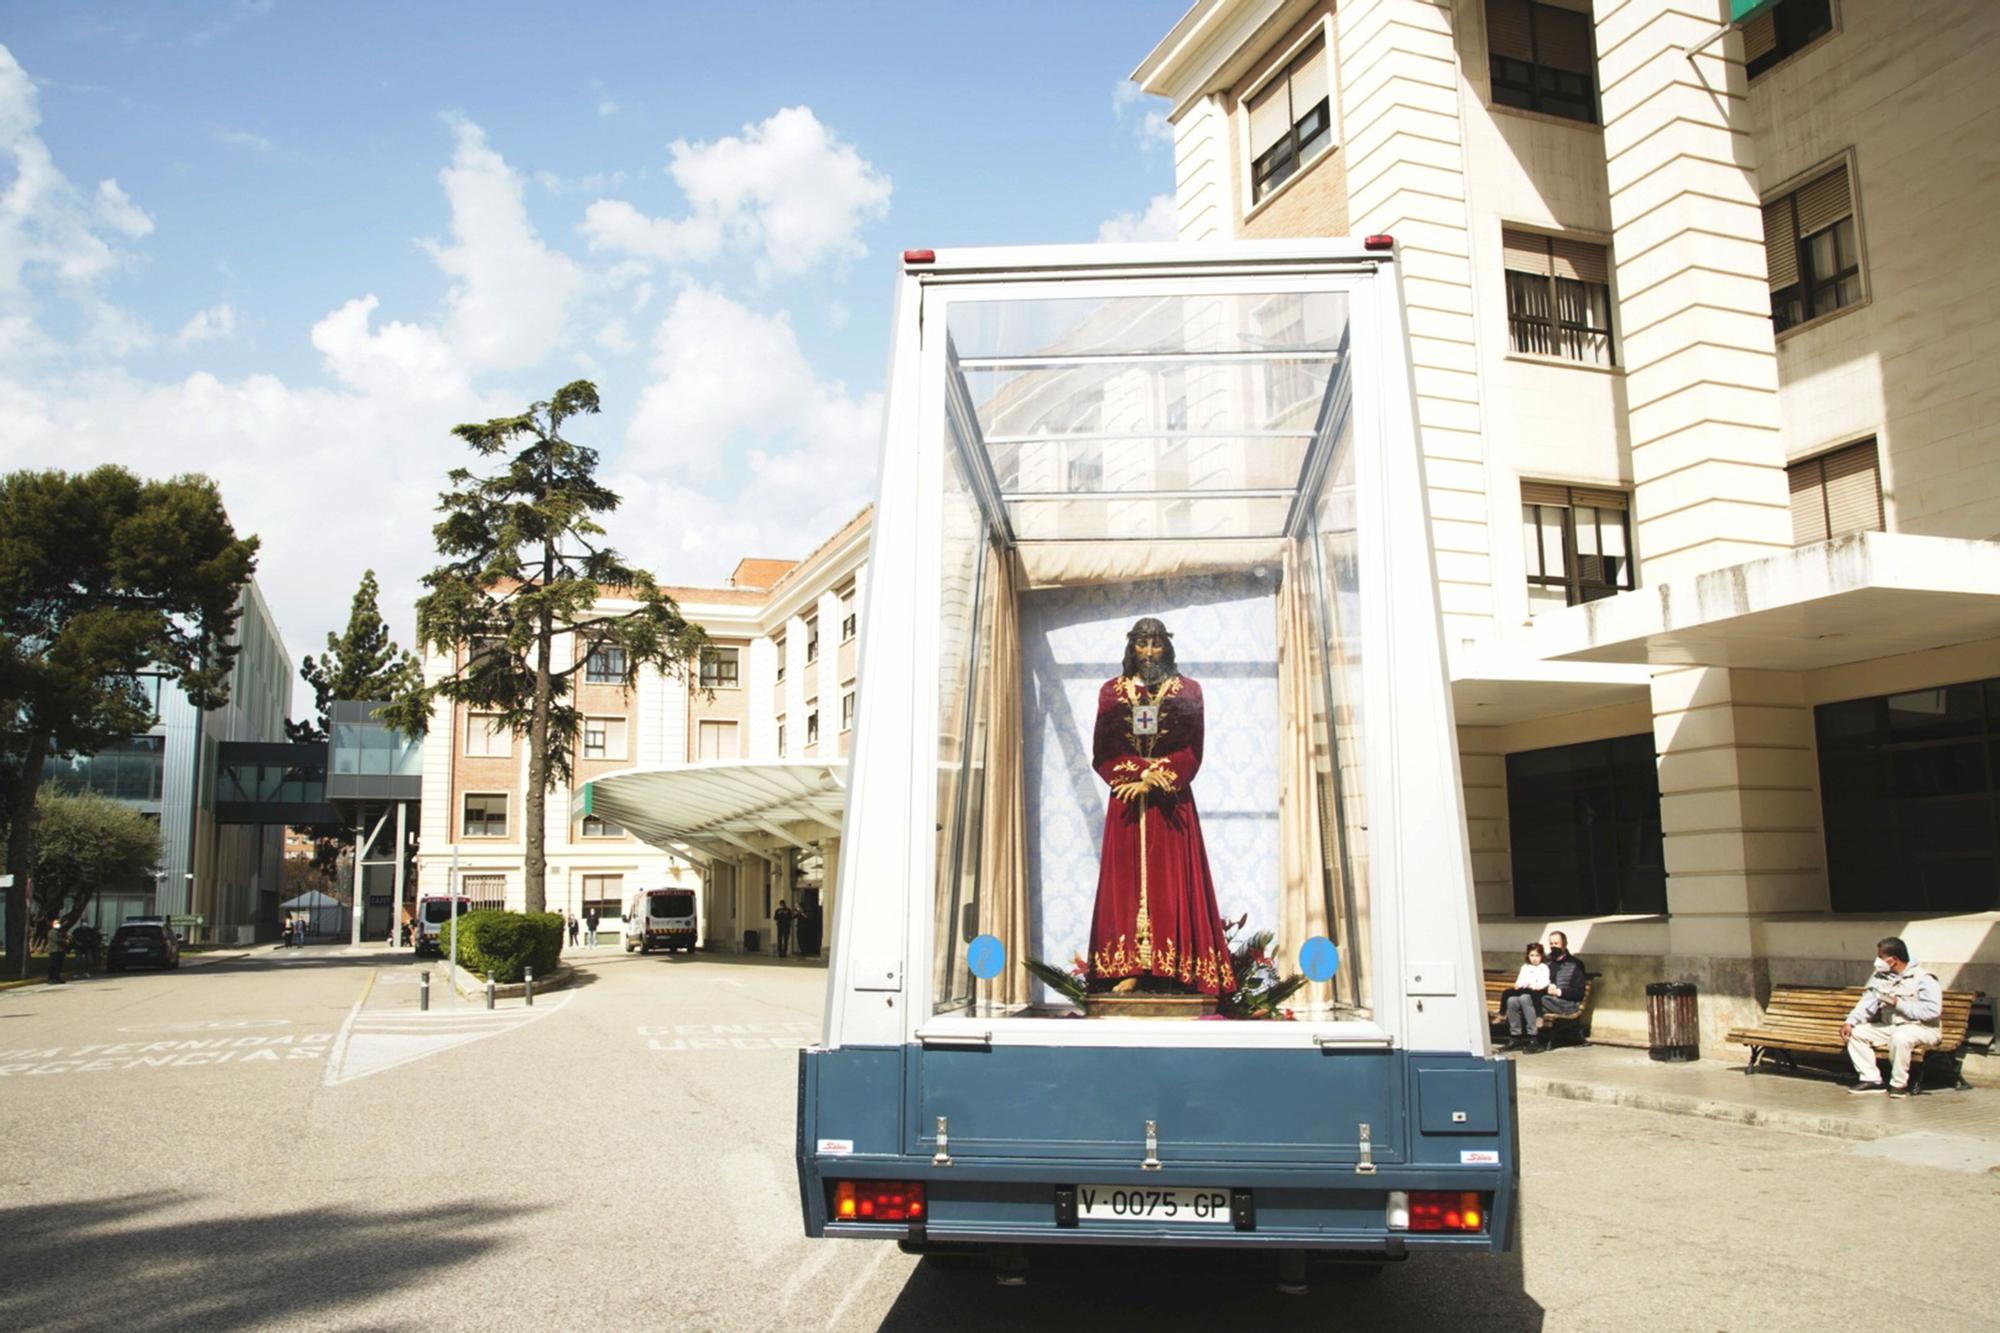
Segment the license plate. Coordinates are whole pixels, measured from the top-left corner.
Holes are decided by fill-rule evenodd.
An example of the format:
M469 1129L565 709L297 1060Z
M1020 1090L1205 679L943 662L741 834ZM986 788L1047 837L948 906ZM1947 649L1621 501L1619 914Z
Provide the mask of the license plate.
M1079 1221L1160 1221L1210 1223L1227 1223L1231 1222L1230 1197L1228 1190L1186 1187L1155 1187L1092 1185L1081 1185L1076 1188Z

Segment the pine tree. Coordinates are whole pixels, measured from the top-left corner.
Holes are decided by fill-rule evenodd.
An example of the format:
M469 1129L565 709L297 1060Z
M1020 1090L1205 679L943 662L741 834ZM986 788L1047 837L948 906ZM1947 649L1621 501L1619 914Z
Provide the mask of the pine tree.
M604 532L593 516L614 511L621 499L595 479L598 453L561 437L566 421L600 411L596 385L579 379L519 415L457 426L453 432L483 458L500 460L497 472L483 477L463 467L450 472L433 537L444 562L424 578L429 591L417 602L419 647L449 657L456 665L438 680L412 682L381 715L407 735L423 735L439 699L498 715L498 725L527 738L529 767L524 816L526 909L537 913L545 907L546 795L569 778L584 719L571 701L573 680L595 658L601 668L619 669L629 690L642 664L680 675L708 641L701 628L686 621L649 572L626 564L599 541ZM601 611L597 603L605 595L636 605L626 611ZM556 643L570 639L569 666L556 667Z
M344 634L327 633L325 654L321 657L305 656L299 674L314 692L316 717L286 724L289 735L294 742L324 742L328 737L330 705L336 701L387 700L402 692L420 675L416 656L397 647L379 610L379 586L374 570L367 570L352 600L349 620Z

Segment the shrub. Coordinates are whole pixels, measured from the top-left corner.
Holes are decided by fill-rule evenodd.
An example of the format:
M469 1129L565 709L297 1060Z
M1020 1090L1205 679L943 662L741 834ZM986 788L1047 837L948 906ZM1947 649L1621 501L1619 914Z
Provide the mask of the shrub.
M564 919L561 914L545 912L533 914L482 909L456 918L458 963L497 982L508 985L522 980L525 969L532 968L538 976L547 977L553 972L563 947ZM446 923L440 935L441 952L451 955L453 924Z

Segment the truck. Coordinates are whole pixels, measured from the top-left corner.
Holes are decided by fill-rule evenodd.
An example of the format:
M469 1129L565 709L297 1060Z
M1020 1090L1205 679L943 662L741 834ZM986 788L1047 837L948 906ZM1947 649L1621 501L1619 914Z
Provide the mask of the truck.
M1295 1289L1328 1260L1365 1268L1433 1251L1506 1252L1518 1244L1520 1204L1514 1065L1491 1050L1403 288L1393 238L906 251L900 271L823 1034L800 1057L797 1172L807 1235L895 1243L916 1254L986 1256L1015 1277L1050 1246L1138 1246L1235 1250L1274 1258L1280 1286Z

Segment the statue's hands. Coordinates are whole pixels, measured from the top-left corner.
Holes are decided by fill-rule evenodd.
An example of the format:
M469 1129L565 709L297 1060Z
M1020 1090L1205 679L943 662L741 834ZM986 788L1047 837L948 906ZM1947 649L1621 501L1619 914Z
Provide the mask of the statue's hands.
M1154 768L1148 770L1143 774L1142 781L1148 786L1158 790L1167 790L1171 788L1172 778L1164 769Z
M1146 781L1141 780L1114 785L1112 790L1121 800L1132 802L1144 796L1151 789Z

